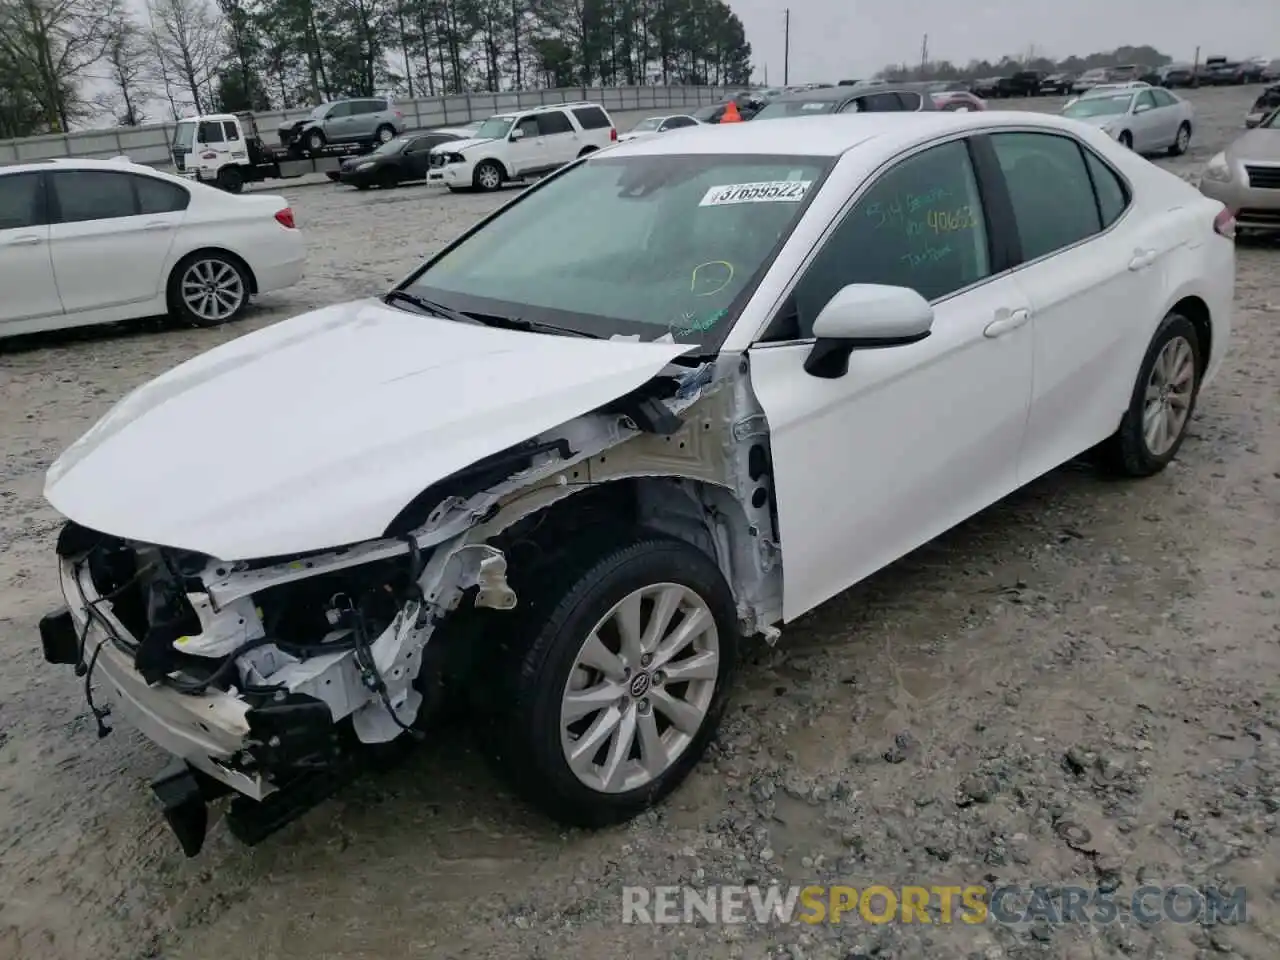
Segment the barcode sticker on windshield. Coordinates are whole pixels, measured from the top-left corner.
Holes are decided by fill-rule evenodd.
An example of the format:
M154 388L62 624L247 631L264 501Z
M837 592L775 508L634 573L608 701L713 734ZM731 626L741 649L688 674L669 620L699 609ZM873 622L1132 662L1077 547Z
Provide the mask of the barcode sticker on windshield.
M708 189L698 206L712 206L745 203L770 202L801 202L813 182L808 180L800 181L774 181L714 186Z

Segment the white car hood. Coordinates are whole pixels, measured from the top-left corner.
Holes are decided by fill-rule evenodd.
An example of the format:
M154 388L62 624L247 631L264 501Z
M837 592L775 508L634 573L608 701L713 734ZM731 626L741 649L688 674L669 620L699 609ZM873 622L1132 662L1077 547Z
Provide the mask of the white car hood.
M494 142L494 138L471 138L459 140L451 141L433 148L430 153L439 153L443 154L456 153L460 152L475 146Z
M194 358L130 393L54 463L47 475L44 496L63 516L103 533L200 552L227 561L287 555L377 538L415 494L462 468L643 386L688 345L595 340L475 326L402 311L369 299L318 310L246 335Z

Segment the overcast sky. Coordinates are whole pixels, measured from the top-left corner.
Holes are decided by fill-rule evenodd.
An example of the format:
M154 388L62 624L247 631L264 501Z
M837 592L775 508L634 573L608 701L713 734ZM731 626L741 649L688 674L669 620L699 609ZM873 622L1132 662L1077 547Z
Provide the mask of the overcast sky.
M791 12L790 83L832 81L844 78L866 78L888 62L919 62L922 36L928 32L929 59L947 59L964 63L973 58L996 59L1005 54L1018 54L1034 44L1037 52L1057 59L1130 45L1149 44L1178 60L1190 60L1199 44L1202 57L1218 54L1239 58L1263 56L1280 59L1280 0L964 0L727 0L743 22L758 72L767 65L769 83L783 82L784 46L783 9L789 1Z

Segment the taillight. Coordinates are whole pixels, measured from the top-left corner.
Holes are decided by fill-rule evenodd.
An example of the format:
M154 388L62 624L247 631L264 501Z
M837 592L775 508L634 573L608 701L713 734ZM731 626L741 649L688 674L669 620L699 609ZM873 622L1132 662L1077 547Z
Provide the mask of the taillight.
M287 229L295 229L296 225L292 208L286 207L275 213L275 220Z
M1235 239L1237 230L1236 226L1236 222L1233 211L1229 208L1225 208L1215 216L1213 223L1213 228L1216 234L1228 239Z
M616 142L618 139L618 134L616 128L611 127L610 132L610 138L611 142Z

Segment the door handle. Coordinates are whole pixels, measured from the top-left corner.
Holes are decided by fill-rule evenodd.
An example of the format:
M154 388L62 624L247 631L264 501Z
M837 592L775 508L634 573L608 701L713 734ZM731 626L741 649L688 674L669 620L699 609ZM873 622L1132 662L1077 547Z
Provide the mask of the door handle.
M1032 318L1029 309L1021 308L1010 312L1002 311L997 311L997 317L984 328L984 335L988 338L996 338L1011 332L1025 325Z
M10 240L8 245L19 246L38 245L42 242L42 238L37 235L23 235Z
M171 225L164 222L152 222L145 225L143 229L147 231L157 231L170 229Z
M1134 271L1138 271L1146 268L1152 265L1156 259L1158 253L1154 250L1136 250L1129 264L1129 270Z

